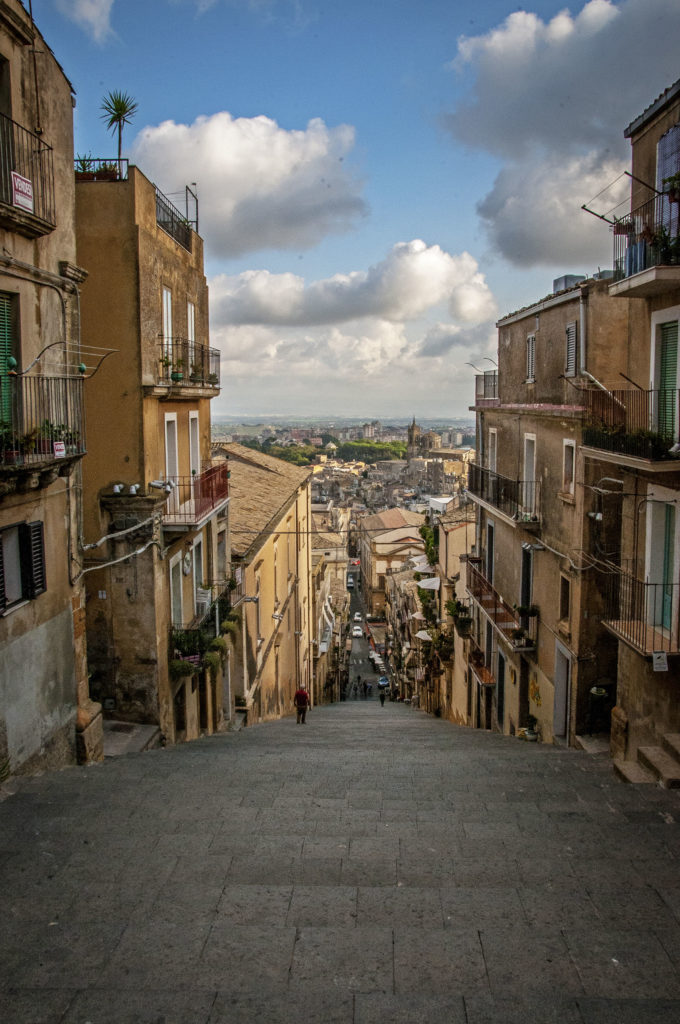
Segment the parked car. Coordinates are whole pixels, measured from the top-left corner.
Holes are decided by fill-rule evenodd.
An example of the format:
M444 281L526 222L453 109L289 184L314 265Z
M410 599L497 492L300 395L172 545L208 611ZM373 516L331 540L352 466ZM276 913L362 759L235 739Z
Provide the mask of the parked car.
M347 580L347 588L351 590L354 586L354 580L352 575L348 575Z
M378 686L381 688L389 687L389 678L385 675L381 675L378 682Z
M362 616L360 612L356 612L354 615L354 621L357 622L361 622L362 620Z
M352 636L355 638L361 638L363 634L362 632L362 628L359 626L355 626L352 631Z

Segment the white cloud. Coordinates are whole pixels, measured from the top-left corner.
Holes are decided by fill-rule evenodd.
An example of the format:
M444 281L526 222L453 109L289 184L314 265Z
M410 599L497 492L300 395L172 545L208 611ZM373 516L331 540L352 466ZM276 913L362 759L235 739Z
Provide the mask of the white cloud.
M372 318L396 322L412 321L438 305L446 303L452 319L472 323L488 320L497 313L494 299L475 260L467 253L455 256L447 253L438 246L427 246L421 239L396 244L382 261L366 270L341 274L306 285L303 279L291 273L275 275L265 270L248 271L236 276L219 275L211 283L212 316L220 323L241 324L318 325Z
M629 164L629 147L623 136L624 127L677 78L677 40L680 36L680 4L675 0L589 0L574 16L566 9L547 22L530 11L516 11L484 36L459 38L454 68L471 70L475 81L470 95L446 121L456 139L498 156L504 163L492 190L478 207L496 248L508 260L519 265L564 264L565 260L598 264L611 259L607 231L578 210Z
M285 130L269 117L233 118L227 111L197 118L190 126L169 121L143 130L133 142L132 157L163 190L173 191L186 182L197 181L202 209L211 211L209 218L202 218L200 226L210 258L233 257L265 249L306 249L318 244L327 234L348 232L366 211L359 180L344 161L354 146L354 128L344 125L329 129L320 119L311 120L304 130ZM168 181L168 168L172 168L173 179Z
M96 42L103 42L111 33L110 16L114 0L56 0L57 7L60 12L90 33Z

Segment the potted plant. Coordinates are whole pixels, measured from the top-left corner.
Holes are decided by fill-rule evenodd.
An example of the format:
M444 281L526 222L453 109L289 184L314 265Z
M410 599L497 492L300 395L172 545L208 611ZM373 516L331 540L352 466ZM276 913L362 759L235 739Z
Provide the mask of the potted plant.
M191 662L181 659L174 659L169 662L169 672L170 678L174 681L179 681L195 674L197 668Z
M633 232L634 228L633 224L629 221L621 220L615 220L613 227L613 234L617 236L625 236L630 234Z
M525 739L530 742L537 742L538 738L538 734L536 730L537 722L536 717L531 714L527 716L527 725L524 732Z
M198 383L203 381L203 369L201 363L192 363L191 366L190 380L194 383Z
M89 154L85 156L78 155L75 164L75 176L77 181L91 181L95 180L94 165L92 157Z
M180 358L175 360L173 364L170 376L172 381L177 382L182 381L184 375L183 370L184 364L184 360Z
M218 384L219 380L217 373L209 373L206 379L207 383L214 386Z
M667 196L669 203L676 203L680 202L680 171L667 177L662 180L664 191Z
M102 162L96 170L95 177L97 181L116 181L119 176L117 163L107 162Z

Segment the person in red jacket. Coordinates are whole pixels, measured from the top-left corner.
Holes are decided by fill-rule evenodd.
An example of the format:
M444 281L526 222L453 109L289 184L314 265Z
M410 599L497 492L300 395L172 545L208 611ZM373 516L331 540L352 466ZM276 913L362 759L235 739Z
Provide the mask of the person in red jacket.
M305 720L310 701L308 693L303 684L295 693L294 698L294 703L297 713L297 723L305 724Z

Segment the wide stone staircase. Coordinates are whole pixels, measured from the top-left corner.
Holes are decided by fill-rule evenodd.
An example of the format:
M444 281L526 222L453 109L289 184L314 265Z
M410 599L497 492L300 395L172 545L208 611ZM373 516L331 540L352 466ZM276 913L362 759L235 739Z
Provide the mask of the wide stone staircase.
M664 734L661 746L643 746L638 748L636 761L625 761L615 758L613 763L616 773L625 781L632 783L655 784L665 788L680 788L680 733Z

